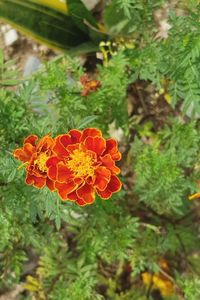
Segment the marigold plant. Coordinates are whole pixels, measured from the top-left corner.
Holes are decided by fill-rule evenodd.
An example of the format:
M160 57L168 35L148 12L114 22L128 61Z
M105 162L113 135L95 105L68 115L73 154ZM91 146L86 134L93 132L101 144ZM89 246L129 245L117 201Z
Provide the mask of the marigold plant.
M200 28L199 24L200 6L199 1L189 0L172 1L162 0L147 1L129 0L95 1L99 4L88 14L82 0L68 0L68 17L56 11L53 15L56 22L42 22L40 15L51 12L41 5L41 12L36 11L30 21L37 33L39 29L47 29L52 38L56 37L59 45L69 45L68 54L59 55L54 51L42 49L37 44L33 47L20 36L16 43L5 50L6 58L0 53L0 254L0 299L37 300L200 300L200 225L200 181L200 122ZM41 67L26 78L8 58L17 57L23 48L24 57L19 59L20 70L29 59L25 49L31 49L41 62ZM0 7L34 6L38 0L0 0ZM21 19L14 10L6 12L23 21L24 10L19 8ZM0 21L0 36L6 34L7 26L2 31ZM105 28L103 37L99 30L100 26ZM84 59L77 57L84 49ZM79 31L85 33L76 40ZM94 37L95 49L90 42ZM59 26L67 21L68 26ZM83 43L81 49L75 46ZM92 16L98 19L97 24Z

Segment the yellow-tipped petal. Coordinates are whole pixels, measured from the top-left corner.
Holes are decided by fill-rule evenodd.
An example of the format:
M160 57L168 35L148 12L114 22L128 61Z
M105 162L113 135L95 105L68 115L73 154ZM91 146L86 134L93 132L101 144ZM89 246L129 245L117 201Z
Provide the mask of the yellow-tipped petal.
M192 200L200 198L200 192L199 192L197 193L196 193L188 197L189 200Z

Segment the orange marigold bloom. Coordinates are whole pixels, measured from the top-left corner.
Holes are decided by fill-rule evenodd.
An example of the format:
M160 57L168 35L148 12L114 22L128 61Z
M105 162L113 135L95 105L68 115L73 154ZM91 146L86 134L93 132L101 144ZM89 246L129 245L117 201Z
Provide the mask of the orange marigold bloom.
M29 185L33 185L37 188L43 188L46 184L51 191L55 190L55 183L48 177L47 173L48 169L46 163L49 158L52 154L52 148L54 144L54 141L52 137L48 135L45 136L39 140L36 135L29 135L24 141L23 147L16 149L13 153L14 157L23 162L22 166L26 166L26 172L27 170L26 179L26 183Z
M81 76L80 81L83 86L83 90L81 94L83 96L87 96L91 91L95 91L101 86L100 81L96 80L89 79L89 77L86 73L86 75Z
M49 178L53 181L55 181L55 186L62 200L69 200L74 201L81 206L93 203L95 199L95 193L97 193L101 198L106 199L110 198L112 194L119 191L122 185L120 181L116 175L120 173L120 169L115 165L115 161L121 160L121 154L118 149L117 143L113 138L106 140L104 139L100 130L93 128L88 128L82 131L74 129L70 130L68 134L63 134L56 137L53 149L54 155L47 160L46 165L48 169L47 173Z

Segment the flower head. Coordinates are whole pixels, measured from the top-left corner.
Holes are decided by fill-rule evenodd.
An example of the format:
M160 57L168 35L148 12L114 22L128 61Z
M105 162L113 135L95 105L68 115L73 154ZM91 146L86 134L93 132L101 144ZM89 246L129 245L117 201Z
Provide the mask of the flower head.
M24 141L23 147L17 149L13 152L13 156L24 163L19 168L26 166L26 184L33 185L37 188L42 188L46 185L51 191L57 191L62 200L70 200L75 202L81 206L93 203L95 199L96 192L101 198L106 199L110 198L112 194L121 189L121 183L117 176L121 170L115 165L115 161L121 160L121 154L118 149L117 142L112 138L105 141L100 130L93 128L88 128L82 131L74 129L65 134L59 135L54 139L49 135L44 136L39 141L37 135L30 135Z
M52 137L48 135L45 136L39 140L36 135L29 135L24 141L23 147L16 149L13 153L14 157L23 162L22 166L26 166L26 172L27 170L26 179L26 183L29 185L33 184L37 188L41 188L47 185L50 190L54 190L54 182L49 178L47 173L48 169L46 163L49 158L52 154L52 148L54 144L54 141Z
M81 76L80 81L83 86L83 90L81 94L83 96L87 96L90 92L95 91L101 86L100 81L91 79L89 79L89 77L86 73L86 75Z
M102 199L107 199L111 197L111 195L121 189L121 183L116 175L120 173L120 169L115 165L115 161L121 160L121 155L118 149L117 142L113 139L106 140L103 138L100 130L93 128L88 128L82 131L76 130L70 130L69 133L57 136L53 148L54 155L47 160L46 165L48 169L47 173L50 179L55 182L55 187L62 200L69 200L74 201L79 205L86 205L94 202L96 192Z
M153 290L156 289L160 291L163 297L171 296L174 292L174 285L168 276L167 278L167 276L169 272L169 268L168 264L166 260L162 259L159 263L161 270L159 273L152 274L148 272L146 272L142 273L142 279L144 284L149 287L150 285ZM163 271L165 272L160 272Z

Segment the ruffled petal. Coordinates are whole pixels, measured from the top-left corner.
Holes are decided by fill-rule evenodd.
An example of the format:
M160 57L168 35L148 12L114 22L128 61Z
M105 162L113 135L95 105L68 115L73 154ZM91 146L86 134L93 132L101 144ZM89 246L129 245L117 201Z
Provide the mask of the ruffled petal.
M57 181L62 182L68 182L73 176L73 172L70 171L65 164L61 162L61 163L58 164L58 170L57 177Z
M50 179L54 181L57 179L57 164L61 161L55 156L50 157L47 161L46 164L46 165L48 169L47 174Z
M27 185L32 185L34 182L33 175L31 175L28 173L27 173L25 182L26 182Z
M57 178L57 166L53 166L53 165L49 167L47 173L48 177L52 180L55 181Z
M77 177L73 179L75 183L79 186L84 182L84 179L79 177Z
M38 177L34 175L30 175L29 172L26 177L26 184L30 185L32 184L37 188L42 188L44 187L46 182L46 178L44 177Z
M108 184L107 189L112 192L112 193L117 192L121 189L122 185L122 184L118 177L114 175L112 175L111 178L110 182Z
M76 193L76 191L74 191L68 194L68 199L72 201L77 201L78 197Z
M78 197L79 198L86 202L88 204L93 203L95 199L95 192L93 186L89 185L87 183L85 184L79 188L78 188L76 192Z
M55 181L52 180L47 177L46 180L46 184L48 188L52 191L56 190L55 189Z
M15 158L23 162L26 162L30 160L30 155L27 155L26 151L25 153L24 150L21 148L17 148L19 149L14 150L13 154Z
M56 166L61 160L57 158L59 157L54 156L52 156L47 160L46 165L49 169L50 166Z
M68 194L68 199L71 201L75 201L77 205L82 206L88 205L87 204L84 200L79 198L77 195L76 191L71 192L73 193Z
M58 156L59 157L61 158L69 156L68 155L68 151L67 151L65 146L64 145L61 141L61 137L64 142L66 145L66 139L68 139L67 137L63 137L63 135L59 135L55 140L55 144L53 148L53 150Z
M60 141L62 145L66 148L68 145L72 143L72 142L71 138L69 134L62 134L64 135L60 135Z
M33 185L37 188L43 188L44 187L46 182L46 178L44 177L38 177L34 176L34 181Z
M51 149L54 143L54 142L53 138L49 135L46 135L40 139L37 145L37 152L42 152L40 151L44 152L49 149Z
M95 183L94 184L97 189L101 191L105 190L110 180L111 174L111 172L105 167L99 166L101 167L98 167L95 173L96 177Z
M38 138L36 135L29 135L26 139L25 137L24 144L28 143L34 146L36 145L36 140L37 142Z
M105 190L101 191L98 188L97 191L98 195L103 199L108 199L113 195L111 194L117 192L121 189L122 185L121 182L118 178L117 176L113 175L112 174L111 179L107 186Z
M77 197L76 204L80 206L84 206L88 204L82 199L78 198Z
M68 198L68 194L69 194L74 190L76 189L77 185L72 181L66 184L66 183L55 182L55 186L58 191L58 193L60 196L62 200L67 200Z
M80 145L81 144L77 143L75 144L71 144L66 147L67 151L70 153L72 153L74 150L79 149Z
M100 155L105 151L106 145L106 140L105 142L104 138L96 136L94 137L90 137L90 136L86 138L84 142L84 146L87 147L85 148L94 152L98 155Z
M120 173L120 169L115 165L115 163L112 158L110 154L106 154L105 156L101 157L101 159L103 166L105 166L114 174L118 174Z
M113 160L117 160L117 161L121 159L121 154L118 149L118 144L116 140L111 138L111 139L106 140L106 149L104 153L103 154L103 155L110 154Z
M86 182L88 183L86 184L93 185L94 185L96 179L96 175L91 176L87 177Z
M101 191L97 189L97 194L103 199L108 199L112 196L112 192L110 191L106 188L104 191Z
M73 129L69 131L69 135L71 136L71 140L73 144L75 143L79 143L81 139L82 134L81 131L74 129Z
M26 156L30 158L28 159L30 159L32 155L35 151L36 150L35 146L31 145L30 143L26 143L25 145L24 143L23 151L28 155Z
M84 129L82 134L81 141L83 141L89 136L93 136L93 137L97 136L101 137L102 135L101 131L95 128L86 128L88 129Z

